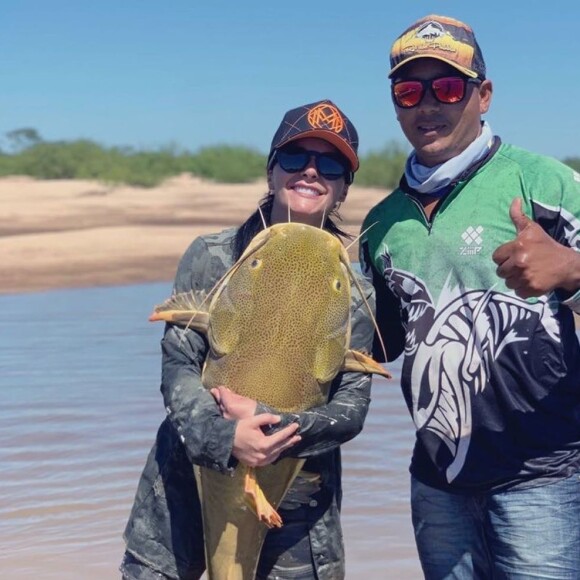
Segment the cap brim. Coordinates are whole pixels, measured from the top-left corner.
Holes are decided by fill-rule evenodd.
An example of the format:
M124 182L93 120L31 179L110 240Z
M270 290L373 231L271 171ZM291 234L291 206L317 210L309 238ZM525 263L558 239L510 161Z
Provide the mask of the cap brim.
M438 55L432 54L428 54L422 53L422 54L410 57L401 62L391 69L388 75L388 78L392 78L395 72L408 63L415 60L425 58L430 58L441 61L449 65L458 70L467 76L473 78L477 78L478 74L474 71L468 68L463 67L452 61L444 58Z
M305 131L286 140L278 144L276 148L277 149L289 143L300 139L309 138L318 138L328 142L339 150L341 154L345 156L351 165L351 169L354 173L359 167L359 160L357 155L353 148L348 145L345 141L334 132L322 129L312 129L314 130Z

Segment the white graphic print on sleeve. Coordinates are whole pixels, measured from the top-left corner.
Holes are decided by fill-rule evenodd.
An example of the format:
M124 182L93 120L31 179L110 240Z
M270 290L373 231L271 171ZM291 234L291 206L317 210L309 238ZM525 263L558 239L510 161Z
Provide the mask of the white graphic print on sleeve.
M551 220L555 222L559 220L563 221L563 233L566 243L572 248L580 252L580 220L574 215L561 207L552 206L538 202L534 202L534 211L536 215L548 216Z

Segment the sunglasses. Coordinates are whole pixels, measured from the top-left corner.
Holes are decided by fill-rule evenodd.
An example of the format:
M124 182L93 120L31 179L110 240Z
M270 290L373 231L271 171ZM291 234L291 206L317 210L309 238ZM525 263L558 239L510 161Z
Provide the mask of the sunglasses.
M447 76L426 80L421 80L417 79L396 81L391 86L392 97L394 102L398 107L405 108L412 108L419 105L428 89L433 95L438 102L446 104L455 104L460 102L465 98L467 83L481 84L482 80L457 76Z
M331 153L324 153L297 148L287 148L276 151L272 160L272 165L277 161L283 171L290 173L297 173L303 171L308 165L313 157L317 173L324 178L331 181L337 180L344 177L348 184L352 181L352 173L346 159L337 154Z

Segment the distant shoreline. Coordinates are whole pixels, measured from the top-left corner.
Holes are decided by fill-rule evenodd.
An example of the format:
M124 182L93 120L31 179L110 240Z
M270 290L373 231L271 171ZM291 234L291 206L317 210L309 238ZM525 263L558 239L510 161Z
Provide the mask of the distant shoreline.
M208 182L185 174L168 180L158 187L146 188L107 185L96 181L68 180L38 180L23 176L0 178L0 199L4 203L0 215L0 295L57 289L172 281L180 257L195 237L241 223L256 207L259 200L268 189L265 180L247 184L223 184ZM344 229L356 235L367 210L389 193L385 190L352 186L342 212ZM355 246L351 251L351 259L356 259L357 251Z
M256 207L259 200L268 189L264 180L248 184L224 184L205 181L186 173L168 180L158 187L144 188L121 185L115 186L93 181L71 180L38 180L23 176L0 178L0 198L2 205L0 216L0 294L16 294L58 289L79 288L172 281L181 256L195 237L241 223ZM346 203L341 207L341 227L356 236L367 211L388 194L388 190L354 186L350 189ZM357 261L358 249L357 244L350 249L351 260ZM576 317L576 325L580 329L580 318Z

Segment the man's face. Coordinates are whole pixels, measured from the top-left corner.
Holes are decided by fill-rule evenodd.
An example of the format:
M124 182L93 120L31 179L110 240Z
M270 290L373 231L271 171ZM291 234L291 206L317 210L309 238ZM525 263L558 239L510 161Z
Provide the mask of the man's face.
M458 155L479 135L481 127L481 115L487 112L491 103L492 86L491 81L486 80L479 84L467 83L465 97L459 103L449 104L439 102L434 96L431 90L427 90L420 103L414 107L406 109L395 105L397 118L405 135L415 150L420 163L430 167L440 164ZM420 58L404 66L394 77L393 81L417 79L426 80L447 76L461 76L460 72L443 62L430 58Z

